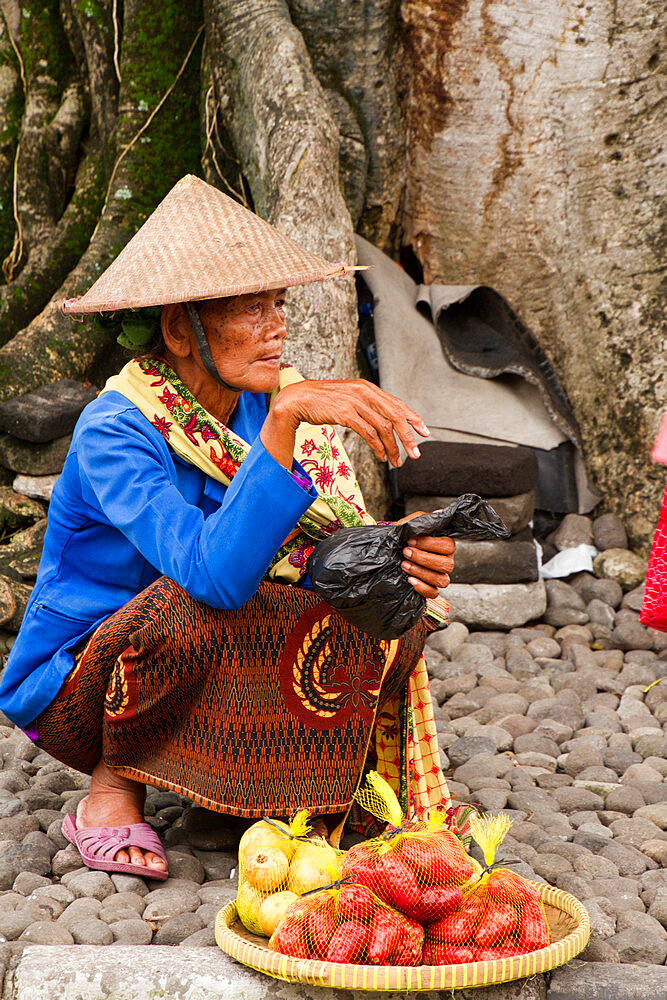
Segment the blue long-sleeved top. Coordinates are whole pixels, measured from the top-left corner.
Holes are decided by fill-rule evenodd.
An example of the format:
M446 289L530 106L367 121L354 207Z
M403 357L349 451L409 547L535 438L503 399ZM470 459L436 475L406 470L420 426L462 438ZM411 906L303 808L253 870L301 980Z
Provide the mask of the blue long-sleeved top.
M77 424L63 471L54 488L37 580L0 683L0 709L19 726L27 727L53 699L74 663L74 650L110 615L161 575L169 576L196 599L214 607L231 609L242 606L255 592L279 546L318 495L308 476L295 461L294 468L309 485L305 488L265 450L258 436L267 412L264 394L242 393L229 424L252 448L228 488L177 456L158 430L121 394L111 390L87 405Z

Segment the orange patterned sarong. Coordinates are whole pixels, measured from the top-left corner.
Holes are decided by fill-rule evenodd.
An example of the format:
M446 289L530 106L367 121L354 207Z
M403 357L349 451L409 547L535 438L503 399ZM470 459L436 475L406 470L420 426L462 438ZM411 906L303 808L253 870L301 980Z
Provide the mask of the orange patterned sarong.
M174 582L163 576L118 611L95 632L53 703L36 720L39 746L74 768L90 772L100 758L121 775L184 794L206 808L238 816L288 815L305 806L320 814L346 814L368 764L378 768L397 791L406 811L422 813L428 808L448 804L447 788L440 770L427 682L418 690L426 628L421 622L399 640L377 640L351 626L311 591L264 581L253 598L239 610L218 610L196 601Z

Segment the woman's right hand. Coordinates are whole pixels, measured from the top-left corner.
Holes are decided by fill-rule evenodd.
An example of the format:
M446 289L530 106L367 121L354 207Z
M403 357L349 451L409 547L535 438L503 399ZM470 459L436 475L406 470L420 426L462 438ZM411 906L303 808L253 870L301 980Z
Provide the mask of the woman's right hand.
M276 396L260 434L264 447L284 466L291 468L295 433L300 423L321 424L335 424L348 427L364 438L380 461L388 461L395 466L400 466L399 439L409 456L416 459L420 454L413 431L425 438L430 432L419 415L399 399L366 380L357 379L344 381L324 380L306 380L284 387Z

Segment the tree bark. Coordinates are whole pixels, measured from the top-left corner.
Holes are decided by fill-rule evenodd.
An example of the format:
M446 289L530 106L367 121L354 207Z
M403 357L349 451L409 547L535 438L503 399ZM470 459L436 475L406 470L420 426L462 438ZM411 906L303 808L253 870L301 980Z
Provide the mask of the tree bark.
M89 319L79 324L59 311L61 300L84 292L110 263L176 181L186 172L195 172L198 166L197 61L193 56L178 84L139 141L134 142L120 161L106 195L104 208L88 248L42 312L0 351L0 399L5 399L56 379L84 377L113 344L108 333L94 333ZM175 78L201 22L201 10L196 2L184 5L174 0L125 0L117 144L118 156L131 143Z
M16 235L15 252L5 274L11 279L30 256L32 249L48 239L64 207L67 189L74 176L80 135L85 121L85 109L80 85L67 86L72 80L73 59L63 28L57 0L25 0L22 8L21 31L18 43L25 71L26 84L25 103L19 136L19 149L15 164L19 227Z
M659 152L664 144L663 37L667 14L659 0L623 0L582 5L572 0L464 0L443 4L434 0L403 0L409 156L404 240L415 248L428 280L453 284L486 283L497 289L528 324L551 356L580 423L590 468L605 496L607 507L624 516L635 541L646 541L654 526L665 476L648 459L659 416L667 402L667 360L659 290L664 274L665 235L659 208L665 194L664 161Z
M114 32L112 0L97 0L95 5L74 3L72 12L80 34L90 93L91 115L94 128L101 144L103 164L107 177L111 175L115 154L115 133L118 105L119 82L114 64Z
M327 0L288 0L293 21L303 34L316 73L322 85L344 97L355 114L365 142L368 164L362 211L357 226L358 231L377 246L386 248L398 214L404 173L405 137L398 97L396 76L399 0L341 0L334 4Z
M338 185L338 132L311 64L301 35L291 23L285 0L204 0L210 32L209 46L212 70L225 123L250 185L256 211L298 242L330 260L356 261L352 225ZM349 377L355 371L356 309L353 282L348 278L297 288L289 295L290 356L305 375Z
M97 144L87 153L81 165L74 193L58 223L47 240L33 248L27 263L17 278L7 285L0 287L0 344L5 344L32 319L35 314L41 311L75 266L86 249L98 220L104 203L105 181L100 148Z

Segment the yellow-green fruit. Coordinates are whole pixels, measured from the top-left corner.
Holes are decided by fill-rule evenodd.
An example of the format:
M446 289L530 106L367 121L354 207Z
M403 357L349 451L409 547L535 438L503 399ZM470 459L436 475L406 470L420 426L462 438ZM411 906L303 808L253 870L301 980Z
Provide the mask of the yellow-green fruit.
M288 891L274 893L264 900L258 914L258 921L264 935L270 938L278 924L290 906L300 898L295 893Z
M250 884L261 891L275 893L288 877L289 863L283 852L278 847L273 847L246 854L244 861L244 875Z
M334 849L327 845L321 846L304 844L300 844L290 865L287 886L288 890L300 895L310 890L331 884L336 879L340 877L342 859Z
M236 905L238 915L246 929L255 934L262 935L262 930L259 921L259 912L267 896L255 888L243 879L240 879Z
M284 833L289 833L289 828L286 824L277 822L277 827L260 820L249 828L243 835L239 844L239 863L244 867L246 857L259 851L275 847L279 848L289 862L294 852L294 842Z

